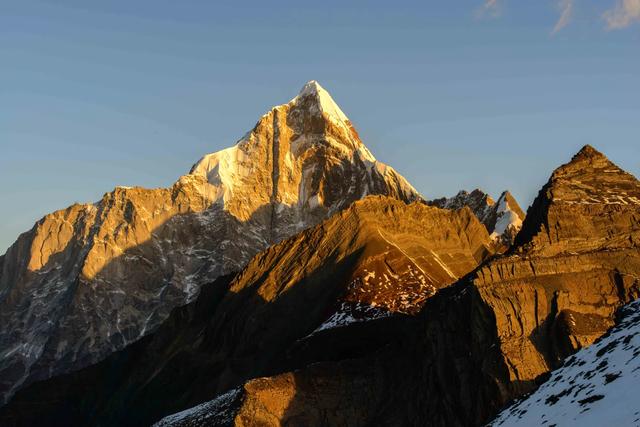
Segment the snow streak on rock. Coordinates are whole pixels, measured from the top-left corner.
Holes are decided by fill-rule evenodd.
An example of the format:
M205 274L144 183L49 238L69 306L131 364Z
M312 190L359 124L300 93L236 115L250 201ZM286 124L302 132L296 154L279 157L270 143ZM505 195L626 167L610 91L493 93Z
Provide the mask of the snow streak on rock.
M166 417L154 424L153 427L185 427L208 426L222 426L231 425L236 412L235 403L241 396L241 389L237 388L223 394L212 400L175 414Z
M349 303L343 302L337 311L333 314L314 331L315 332L346 326L355 323L368 321L386 317L392 314L392 313L386 310L378 308L374 305L368 305L361 303Z

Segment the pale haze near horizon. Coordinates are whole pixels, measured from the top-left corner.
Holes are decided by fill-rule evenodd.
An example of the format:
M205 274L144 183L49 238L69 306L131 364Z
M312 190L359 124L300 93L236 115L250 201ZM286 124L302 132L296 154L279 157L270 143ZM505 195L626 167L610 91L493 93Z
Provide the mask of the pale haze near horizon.
M603 16L617 1L577 1L565 23L554 2L500 1L496 10L484 10L482 1L440 2L325 2L311 6L289 1L231 7L210 2L120 1L90 5L77 1L4 1L0 15L0 176L0 254L43 215L76 202L94 202L117 185L153 187L169 186L203 155L233 145L270 107L290 101L307 80L318 80L351 119L368 148L381 161L396 168L427 198L453 195L461 189L481 188L495 197L508 188L525 209L554 168L565 162L584 144L591 144L624 169L639 176L640 88L640 26L633 19L626 28L607 28Z

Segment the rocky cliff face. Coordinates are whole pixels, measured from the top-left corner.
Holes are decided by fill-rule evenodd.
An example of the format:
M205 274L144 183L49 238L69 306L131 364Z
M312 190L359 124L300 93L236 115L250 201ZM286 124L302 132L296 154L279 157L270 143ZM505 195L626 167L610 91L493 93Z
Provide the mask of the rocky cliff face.
M383 194L407 202L418 199L418 193L393 169L377 161L361 142L353 126L327 93L315 82L309 82L292 101L272 109L260 119L254 128L233 147L204 157L170 188L153 190L118 187L95 204L75 205L46 216L20 237L0 260L0 393L4 401L23 385L94 363L157 328L173 308L194 300L203 284L243 267L257 253L270 245L319 222L368 194Z
M176 311L157 332L94 366L29 387L18 393L0 416L3 425L23 425L40 418L67 425L145 425L166 415L204 401L251 378L287 371L318 362L338 360L371 354L396 339L406 323L416 321L416 315L437 290L449 285L472 270L491 254L492 243L485 228L467 208L458 211L444 210L418 203L408 205L393 198L375 196L359 201L325 221L260 253L229 283L217 282L205 288L197 301ZM51 393L57 396L42 405L42 397Z
M586 146L568 163L555 171L534 202L516 239L517 248L508 255L481 268L473 282L486 302L495 309L497 327L512 383L520 382L525 384L558 365L563 358L580 348L591 343L612 325L614 312L622 304L638 297L640 254L638 250L640 233L640 184L636 178L620 169L592 147Z
M492 422L490 426L576 425L597 427L606 425L627 426L637 425L640 420L637 396L634 392L640 377L640 301L635 301L620 310L620 323L590 347L582 349L573 356L565 360L563 366L553 372L547 380L533 393L502 411Z
M504 191L500 196L496 202L486 193L478 189L469 192L462 190L453 197L436 199L427 202L428 204L447 209L459 209L465 206L469 207L477 217L486 227L492 238L501 250L506 250L513 242L522 225L525 215L514 198L508 191Z
M489 420L510 400L532 390L571 353L592 343L614 324L617 309L640 295L640 254L638 239L640 214L637 201L640 184L634 177L619 169L592 147L586 146L567 164L556 170L531 207L513 249L506 255L490 260L471 274L427 300L416 321L404 324L388 344L362 357L328 361L266 378L255 379L234 390L236 399L226 407L227 425L246 425L259 419L265 425L430 425L453 426L479 425ZM192 425L199 417L220 415L221 404L212 404L164 421L164 425Z

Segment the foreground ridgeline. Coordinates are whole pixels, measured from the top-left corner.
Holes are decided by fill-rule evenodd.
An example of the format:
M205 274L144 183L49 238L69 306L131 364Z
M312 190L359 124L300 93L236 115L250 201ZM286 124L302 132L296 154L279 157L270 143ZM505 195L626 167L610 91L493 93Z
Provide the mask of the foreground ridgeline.
M326 426L414 425L465 426L489 423L509 402L533 392L532 396L502 413L495 424L541 423L546 409L531 399L540 394L543 404L579 408L562 397L574 386L560 379L581 375L580 391L618 390L589 383L594 378L616 385L631 382L627 368L596 369L600 374L588 378L575 367L591 363L581 355L611 351L613 337L584 350L616 324L616 311L640 295L640 183L589 145L555 171L525 215L508 191L495 201L480 190L426 202L402 176L375 159L360 140L350 121L317 82L308 82L294 100L270 110L235 146L204 157L169 189L118 188L93 205L75 205L47 216L20 237L0 260L0 389L6 404L0 408L1 426L251 426L255 425ZM634 303L614 332L635 327ZM635 355L634 340L620 336L615 345ZM601 408L591 395L585 394L582 408L594 413ZM555 384L545 383L551 371L560 368Z

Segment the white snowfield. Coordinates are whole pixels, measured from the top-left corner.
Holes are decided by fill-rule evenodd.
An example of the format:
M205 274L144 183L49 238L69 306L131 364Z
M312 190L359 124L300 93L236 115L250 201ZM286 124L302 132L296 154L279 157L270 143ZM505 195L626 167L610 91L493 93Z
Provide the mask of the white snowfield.
M623 320L606 335L589 347L583 349L566 360L563 366L552 373L551 377L534 392L522 400L504 410L490 425L495 427L526 426L562 427L566 426L597 427L640 426L640 332L640 299L623 308Z

